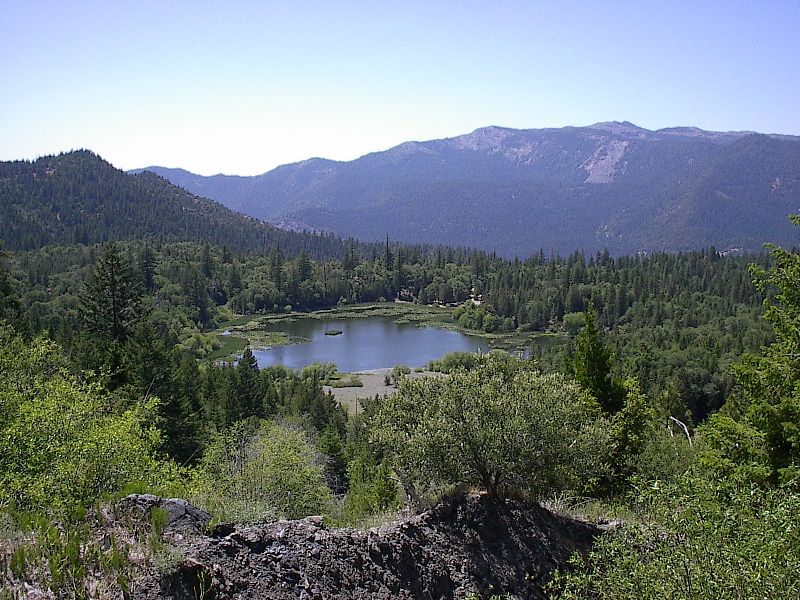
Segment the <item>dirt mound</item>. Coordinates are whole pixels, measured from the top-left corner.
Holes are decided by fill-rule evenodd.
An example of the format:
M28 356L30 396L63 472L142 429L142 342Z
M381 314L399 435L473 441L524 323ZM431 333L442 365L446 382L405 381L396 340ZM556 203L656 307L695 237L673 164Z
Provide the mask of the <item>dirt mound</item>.
M453 498L424 513L367 531L326 528L321 516L254 526L218 527L213 536L177 535L170 541L180 549L184 558L177 567L138 590L136 597L185 599L208 598L255 599L387 599L391 598L424 599L463 598L474 592L483 597L506 592L521 598L544 598L543 590L553 570L563 566L574 550L587 551L598 532L596 527L552 514L534 503L509 499L502 501L476 493Z

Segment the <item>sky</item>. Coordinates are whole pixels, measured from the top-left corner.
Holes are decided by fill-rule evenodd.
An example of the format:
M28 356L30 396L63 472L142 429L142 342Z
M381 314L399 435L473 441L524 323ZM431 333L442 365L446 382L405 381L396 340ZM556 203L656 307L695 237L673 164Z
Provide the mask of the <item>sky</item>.
M626 120L650 129L688 124L711 130L747 130L800 135L800 1L719 1L534 1L303 1L73 1L3 0L0 4L0 161L31 158L86 147L124 170L152 165L179 167L201 174L259 175L279 165L315 157L348 160L407 141L452 137L489 125L528 128L586 125L601 121Z

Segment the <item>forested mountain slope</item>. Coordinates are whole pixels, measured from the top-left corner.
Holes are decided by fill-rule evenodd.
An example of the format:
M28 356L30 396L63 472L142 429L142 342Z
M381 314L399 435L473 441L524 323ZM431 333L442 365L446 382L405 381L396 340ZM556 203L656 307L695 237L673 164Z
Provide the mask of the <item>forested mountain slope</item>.
M386 235L404 242L458 244L524 257L541 248L566 254L576 249L592 251L605 248L616 254L663 250L676 251L715 246L721 250L759 250L766 240L792 245L797 237L785 217L800 206L800 138L744 132L708 132L693 128L674 128L650 131L626 122L556 129L518 130L491 126L449 139L407 143L348 162L314 159L282 166L257 177L198 176L179 169L147 168L196 193L206 195L236 210L267 220L288 220L364 240L380 240Z
M0 237L11 250L28 250L56 243L94 243L114 240L146 238L161 241L203 241L242 250L264 250L278 244L289 255L305 250L315 257L324 258L344 255L344 243L330 236L319 236L282 231L250 217L238 214L213 201L193 195L152 173L126 174L91 152L83 150L44 157L33 161L0 162Z

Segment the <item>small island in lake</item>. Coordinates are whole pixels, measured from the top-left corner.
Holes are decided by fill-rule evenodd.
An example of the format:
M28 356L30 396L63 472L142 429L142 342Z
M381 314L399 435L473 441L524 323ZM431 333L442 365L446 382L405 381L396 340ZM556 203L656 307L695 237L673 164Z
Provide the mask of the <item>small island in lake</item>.
M342 334L343 332L342 330L334 329L330 330L326 330L323 334L330 336L334 336Z

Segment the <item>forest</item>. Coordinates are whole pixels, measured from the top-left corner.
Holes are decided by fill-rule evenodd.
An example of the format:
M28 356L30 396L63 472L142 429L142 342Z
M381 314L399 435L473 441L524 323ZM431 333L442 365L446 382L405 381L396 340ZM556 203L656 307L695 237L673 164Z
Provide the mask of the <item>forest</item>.
M124 594L137 574L127 540L99 541L90 535L87 520L131 491L185 498L212 513L215 523L250 523L323 514L334 524L356 526L391 519L402 505L427 506L463 485L500 497L522 495L586 517L618 518L630 525L600 539L593 552L551 580L550 595L565 598L796 597L799 592L800 435L800 253L774 246L758 256L723 256L713 248L684 253L613 257L607 252L508 260L481 251L387 243L366 245L319 236L283 233L291 242L258 237L258 244L180 240L168 232L138 240L135 228L98 240L95 228L84 241L33 226L14 230L0 262L0 573L9 598L15 581L35 582L59 597L87 597L90 572ZM444 376L411 379L398 374L395 394L365 399L360 414L348 414L322 386L324 368L316 364L297 371L279 367L259 368L249 347L233 362L216 361L213 330L243 315L267 315L394 300L448 306L452 326L482 332L559 333L567 342L525 360L503 352L445 357L434 365ZM169 550L145 535L148 561L168 561Z

